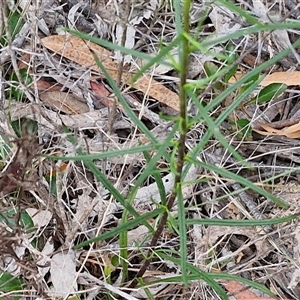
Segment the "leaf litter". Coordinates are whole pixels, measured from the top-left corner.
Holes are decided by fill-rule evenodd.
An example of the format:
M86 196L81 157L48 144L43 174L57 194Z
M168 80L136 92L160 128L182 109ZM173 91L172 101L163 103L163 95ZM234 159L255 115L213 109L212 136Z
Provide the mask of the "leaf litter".
M72 245L106 232L119 224L122 207L109 192L81 162L69 162L64 169L59 161L53 162L39 154L75 156L78 147L90 154L128 148L149 142L148 137L137 130L122 106L118 106L112 133L108 126L114 99L113 92L95 63L91 50L96 53L114 80L118 81L118 69L122 57L100 46L71 35L56 35L56 30L65 25L121 44L125 23L121 21L128 12L125 1L118 1L116 7L111 3L85 3L67 0L64 4L48 0L35 7L22 3L24 25L12 41L12 47L2 46L0 60L6 66L0 78L5 90L1 120L1 136L14 146L2 159L4 164L0 179L2 186L2 214L13 204L17 210L26 209L36 228L34 232L29 232L15 223L0 222L6 226L1 235L1 270L23 278L28 291L20 298L66 298L72 295L79 299L103 299L109 293L128 299L146 299L149 291L157 299L185 299L214 299L219 297L203 281L198 281L185 288L179 284L157 284L130 294L121 284L122 269L113 265L114 259L120 260L120 249L116 238L95 242L92 248L73 251ZM213 139L198 159L238 173L264 186L263 180L279 174L284 170L296 169L290 175L274 181L272 185L265 184L265 188L289 203L292 207L287 211L278 210L268 199L259 199L253 191L232 195L235 183L211 171L200 168L189 168L183 192L187 212L195 218L206 217L225 219L255 218L255 211L265 218L298 212L298 192L284 191L291 182L298 186L298 147L289 147L299 136L299 123L292 123L297 117L298 94L292 86L281 99L277 95L267 103L245 104L243 109L236 110L232 119L223 123L221 129L226 137L239 152L258 172L250 173ZM299 248L298 226L297 221L271 228L272 234L265 228L260 232L252 229L194 226L188 234L189 260L203 270L224 271L257 281L272 289L273 293L283 298L296 299L299 294L298 269ZM124 96L158 141L163 141L173 125L160 118L159 113L173 109L170 114L178 114L177 71L159 65L132 85L131 78L138 70L134 57L126 55L121 82ZM139 44L140 50L152 55L158 52L160 39L172 41L176 34L173 17L165 18L172 9L164 1L150 1L148 7L138 2L129 13L128 24L134 25L126 28L125 45L134 48L140 39L147 42ZM263 38L252 35L233 41L243 63L239 71L243 74L282 50L290 47L298 33L279 30ZM147 164L145 157L140 152L122 157L111 157L97 161L96 165L125 198ZM194 1L193 16L201 15L204 8L211 8L202 37L214 33L213 39L249 26L233 12L219 4ZM288 86L298 85L298 53L293 51L280 66L274 66L259 85L265 86L272 82L284 83ZM129 271L135 274L140 265L143 251L149 241L149 232L147 226L141 225L128 231ZM132 204L143 214L159 206L160 192L158 184L150 175L137 191ZM15 84L8 81L9 75L17 67L24 68L34 80L18 103L7 91ZM151 281L180 274L177 266L161 259L152 264L144 279ZM254 1L245 6L264 21L270 22L270 12L277 17L284 13L277 2L270 7L268 1ZM189 81L196 81L205 75L204 62L215 62L211 55L194 52ZM235 299L270 299L250 290L236 282L225 282L224 286ZM169 228L165 229L160 240L159 248L178 250L179 244L178 234ZM168 164L163 158L156 162L161 172L166 194L171 191L174 179L168 170ZM188 134L187 148L192 149L201 139L206 129L203 123L193 126ZM25 118L34 122L27 124L24 129L37 124L37 135L33 136L27 130L18 136L9 124ZM258 136L240 138L236 120L246 118ZM76 147L71 143L64 129L65 125L72 130L77 140ZM198 94L208 105L216 90L212 89L209 94ZM284 146L289 155L280 155L274 150ZM286 6L292 15L291 3L298 8L296 1L286 1ZM245 204L250 199L255 207L254 211ZM218 53L224 48L216 45L211 49ZM23 63L14 64L16 53ZM11 12L19 8L8 2ZM192 117L196 110L192 104L189 112ZM176 205L170 215L177 215ZM255 90L252 100L260 93ZM219 112L215 110L213 117L217 117ZM255 59L250 59L251 50ZM296 65L296 70L289 70Z

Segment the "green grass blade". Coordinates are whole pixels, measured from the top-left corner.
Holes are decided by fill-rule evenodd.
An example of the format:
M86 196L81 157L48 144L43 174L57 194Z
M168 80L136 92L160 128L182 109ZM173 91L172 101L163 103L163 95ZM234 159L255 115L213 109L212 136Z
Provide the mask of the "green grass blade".
M64 28L65 31L68 32L73 35L88 41L90 41L94 43L109 49L113 50L117 50L125 54L127 54L140 58L144 60L151 61L154 57L150 55L143 52L138 51L131 49L126 48L124 47L108 41L79 31L73 30L68 28ZM160 63L167 66L171 66L171 64L165 61L161 61Z
M245 10L241 8L237 5L232 2L233 1L223 0L217 0L215 1L221 4L221 6L227 7L231 12L234 12L239 16L243 18L248 22L251 24L256 25L263 26L264 24L259 21L260 20L256 18L258 17L254 17L249 13Z
M189 263L187 261L186 266L188 270L192 275L190 274L186 277L190 280L192 276L197 278L193 280L202 280L208 283L218 294L221 298L225 300L229 300L223 288L211 277L209 273L203 271L193 266ZM180 266L181 260L177 258L173 257L171 253L167 254L166 254L162 251L156 251L157 255L168 261L170 261ZM175 276L173 277L159 280L152 282L151 283L151 284L155 283L166 282L180 282L182 281L181 276Z
M134 123L148 138L152 143L157 143L156 139L154 137L151 132L142 121L138 118L134 112L128 104L119 88L118 87L113 79L107 71L103 64L95 54L93 51L93 56L97 65L104 75L114 92L118 100L120 101L128 116Z
M153 176L155 181L157 185L160 196L161 201L161 205L165 206L166 204L166 193L164 184L160 175L160 171L156 168L158 167L154 167L153 169L154 171L151 175ZM151 157L148 152L145 151L144 154L145 159L146 159L148 165L151 161ZM155 161L156 160L152 161L155 162ZM155 172L156 171L158 172Z
M184 200L182 192L182 185L180 182L177 187L177 195L178 217L179 233L180 245L180 264L182 276L182 280L186 287L187 285L188 287L187 274L187 257L188 259L187 250L187 227L184 203Z
M145 225L149 219L157 217L160 214L164 212L164 208L161 207L143 215L141 215L132 220L127 221L126 223L122 224L108 232L107 232L95 237L81 243L75 246L74 245L74 249L79 249L83 247L87 246L92 243L118 236L121 233L129 230L140 225L141 224ZM149 224L148 225L151 227Z
M148 71L153 65L158 64L162 65L164 60L162 59L167 55L168 55L173 48L177 46L181 39L181 36L180 36L176 38L167 46L163 47L155 57L154 57L147 63L138 71L136 73L132 78L132 84L140 77ZM173 65L169 63L169 66L173 67Z
M188 269L191 273L190 280L194 280L201 279L207 282L219 295L223 295L224 299L228 299L223 289L220 285L214 281L220 279L227 280L231 280L240 282L257 289L271 296L275 296L272 292L263 285L241 277L224 273L218 272L220 273L206 273L189 263L187 265ZM172 261L174 263L179 264L180 260L171 256L160 252L159 256L163 257L164 259ZM171 282L177 282L180 280L180 276L174 276L174 277L163 279L162 282L168 282L169 279L171 279ZM214 286L210 285L214 282ZM217 285L218 289L215 288Z
M168 156L170 155L166 154L166 149L172 145L171 141L174 137L175 133L178 129L178 124L174 124L174 125L171 131L168 135L161 147L159 148L157 152L153 157L148 163L146 167L142 173L136 181L134 186L131 190L127 197L132 200L129 201L133 201L136 194L138 190L143 183L152 172L156 165L158 160L162 157L164 157L168 163L169 161Z
M153 144L138 146L130 148L120 149L108 151L102 153L92 154L86 154L74 156L63 156L45 155L42 156L52 159L59 159L63 161L74 160L72 161L93 160L98 160L121 156L132 154L139 153L146 151L150 151L156 149L158 149L163 145L159 143L155 143L157 144Z
M234 181L239 183L248 188L253 190L261 195L262 195L271 200L279 206L284 207L282 208L287 208L289 207L288 203L282 200L267 192L267 191L256 185L247 179L243 177L229 171L225 169L220 168L214 165L201 162L197 160L191 159L194 163L195 164L204 168L210 170L219 174L224 177L232 179Z
M121 203L124 208L125 208L136 218L140 216L138 212L134 209L130 203L124 199L124 198L115 188L109 181L106 177L95 165L91 160L84 160L85 159L82 160L85 165L93 174L98 181L102 183L104 187L108 189L118 202ZM64 125L64 129L67 134L69 140L73 145L77 145L76 140L74 136L70 134L70 133L69 129L65 126ZM78 154L84 156L84 154L81 148L78 148L77 151ZM152 227L146 222L145 221L145 226L151 231L152 231Z
M279 30L298 29L300 28L300 22L298 21L288 21L290 22L282 23L272 23L260 25L256 25L238 30L236 32L230 33L224 36L216 38L215 39L209 38L204 41L203 42L203 46L208 47L212 47L216 45L221 44L233 39L237 39L244 36L265 31ZM287 50L282 50L285 51Z
M251 220L237 220L231 219L233 220L213 219L190 219L186 220L186 225L195 225L220 226L224 226L239 227L256 226L260 226L273 225L288 222L295 219L299 217L299 213L285 217L269 219ZM176 223L180 224L180 221L175 220L173 221L176 225Z

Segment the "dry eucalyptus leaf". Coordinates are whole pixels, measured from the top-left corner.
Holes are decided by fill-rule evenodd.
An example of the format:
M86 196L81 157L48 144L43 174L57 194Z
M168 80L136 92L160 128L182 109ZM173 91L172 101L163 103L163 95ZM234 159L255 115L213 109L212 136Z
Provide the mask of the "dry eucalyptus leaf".
M261 0L255 0L257 1L252 1L253 3L253 11L260 20L265 22L269 22L270 21L268 15L268 11L266 7L262 2Z
M47 274L50 269L50 266L51 256L54 251L54 246L53 242L52 237L49 237L46 242L43 249L40 254L40 258L38 262L38 270L39 274L41 277L42 278Z
M154 201L160 201L160 195L158 187L156 182L139 189L136 195L134 203L135 207L141 207L146 206L150 204ZM189 169L187 174L184 179L185 184L186 183L182 189L183 196L184 198L189 197L192 193L196 178L199 176L200 168L193 166L189 168ZM174 184L174 179L172 174L168 174L162 178L166 194L172 191Z
M300 122L296 124L286 128L279 130L272 127L266 124L260 123L259 124L265 131L260 130L253 128L253 132L254 131L262 135L266 136L270 135L285 136L289 138L300 138Z
M263 80L261 81L259 85L264 87L269 85L273 83L280 83L288 85L286 86L291 86L295 85L296 86L300 85L300 71L293 71L289 72L275 72L271 74L265 76ZM238 72L233 76L235 77L230 78L229 83L234 83L238 80L243 76L246 75L239 72Z
M15 102L9 103L8 100L5 104L5 112L9 111L11 115L12 120L17 120L21 118L25 117L29 119L34 120L39 122L39 124L51 129L55 130L57 126L61 126L64 125L70 128L85 128L89 127L102 128L106 128L109 112L107 108L103 109L80 114L70 115L58 115L57 113L46 108L43 108L42 113L39 105L32 103L28 104L14 101Z
M142 242L146 239L147 235L149 235L149 230L146 226L142 225L140 225L140 226L136 228L129 231L128 232L128 239L127 241L129 246L137 245Z
M51 293L53 296L60 297L66 297L71 294L77 291L77 287L76 278L77 277L76 272L75 254L71 249L66 253L58 253L53 255L50 268L51 280L53 285L53 289Z
M57 35L51 36L42 39L42 42L45 47L81 65L92 69L96 71L100 71L94 59L92 51L97 55L113 79L117 80L118 68L118 64L112 60L110 51L94 43L83 40L74 36L66 35ZM144 75L137 80L132 86L136 89L142 91L145 95L149 95L160 102L169 106L179 112L179 104L178 95L167 88L150 76ZM132 78L134 74L123 69L122 82L131 85Z
M48 210L39 210L35 208L27 208L26 211L31 217L34 223L34 226L38 228L48 225L52 218L52 213Z
M43 103L49 107L67 114L78 114L85 113L89 112L89 108L87 104L78 100L73 96L69 93L58 91L53 91L49 92L46 92L40 93L40 98Z
M267 86L272 83L282 83L288 85L286 86L296 85L296 86L300 85L300 71L294 71L290 72L276 72L266 76L262 81L260 84L260 85L265 86Z

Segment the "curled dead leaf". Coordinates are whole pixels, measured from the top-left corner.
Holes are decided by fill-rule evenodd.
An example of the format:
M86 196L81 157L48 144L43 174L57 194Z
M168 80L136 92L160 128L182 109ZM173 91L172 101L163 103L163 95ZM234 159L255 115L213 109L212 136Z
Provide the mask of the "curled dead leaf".
M265 131L253 128L253 132L254 131L262 135L266 136L270 135L285 136L293 139L300 138L300 122L297 123L297 124L281 129L276 129L266 124L260 123L259 124Z
M57 91L52 91L50 92L44 92L40 94L40 98L43 103L48 106L56 110L63 112L67 114L78 114L85 113L89 112L89 108L87 104L83 102L80 101L70 94L65 92Z

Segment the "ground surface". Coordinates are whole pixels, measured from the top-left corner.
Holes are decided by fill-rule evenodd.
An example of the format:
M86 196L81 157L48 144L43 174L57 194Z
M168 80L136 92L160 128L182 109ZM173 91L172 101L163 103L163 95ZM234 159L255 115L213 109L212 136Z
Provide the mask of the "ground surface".
M153 260L143 276L144 283L160 280L146 289L133 289L128 286L138 271L148 250L151 235L148 228L140 223L127 229L127 258L122 254L119 233L78 249L73 246L113 229L133 219L132 213L125 214L124 204L120 200L128 201L141 216L165 205L155 172L143 175L158 150L147 146L152 141L133 117L137 117L158 143L169 145L152 167L161 178L165 199L171 193L174 183L171 160L174 147L168 138L179 112L178 73L170 62L177 61L178 54L174 48L131 87L131 80L135 72L148 62L141 54L138 59L130 50L125 55L69 34L64 31L66 27L154 56L176 39L175 8L167 1L91 1L87 2L43 0L38 3L25 1L15 4L11 1L1 0L0 38L1 152L1 220L0 246L1 260L0 297L13 300L14 290L22 289L17 299L152 299L186 299L222 299L205 280L191 280L185 287L179 279L174 283L162 283L162 279L179 276L181 272L176 259L180 258L180 236L175 223L181 208L176 203L169 213L169 220L153 250ZM184 216L188 220L203 218L221 220L257 220L286 217L299 212L300 185L299 180L299 81L300 58L298 48L260 72L267 76L216 128L240 156L236 156L213 135L196 156L197 160L241 176L290 205L288 209L281 208L252 189L242 190L243 185L224 173L195 164L188 169L182 191ZM280 224L256 227L191 225L187 227L186 260L201 271L214 274L222 272L260 283L281 299L300 299L299 272L299 227L298 219ZM235 58L235 67L228 84L222 76L202 88L194 88L196 99L207 107L211 104L210 119L214 121L239 97L242 86L232 92L219 103L213 104L218 95L241 77L290 47L299 37L299 30L294 28L247 34L208 46L204 52L199 49L191 54L187 77L190 84L221 70L226 63L214 54L231 53ZM218 2L194 1L190 14L190 34L199 41L217 40L253 25L237 11L231 10ZM237 1L233 4L265 23L295 21L300 17L300 7L297 1ZM213 129L199 115L199 107L190 99L187 114L197 120L189 129L186 141L186 152L196 149L206 132ZM271 299L266 295L236 281L216 280L233 299ZM274 82L286 84L285 89L267 101L257 102L261 89ZM125 105L120 103L111 83L95 63L94 54L101 61L134 113L130 115ZM143 145L148 157L141 151L131 154L121 151ZM154 215L146 220L154 229L160 219ZM94 160L86 160L84 154L97 154ZM126 278L122 260L128 262L128 273ZM174 142L180 134L175 130ZM81 155L77 160L69 158Z

